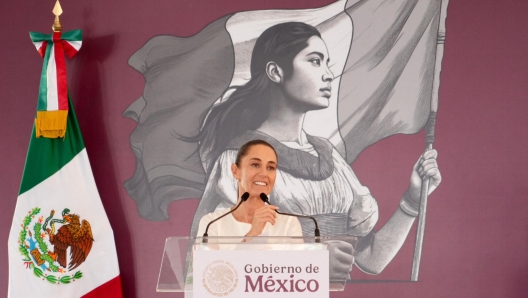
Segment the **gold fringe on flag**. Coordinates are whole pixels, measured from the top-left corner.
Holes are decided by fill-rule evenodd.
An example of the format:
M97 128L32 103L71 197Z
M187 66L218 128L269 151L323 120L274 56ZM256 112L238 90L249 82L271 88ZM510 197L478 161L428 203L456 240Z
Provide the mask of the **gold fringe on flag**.
M55 111L37 111L37 118L35 119L36 129L36 137L39 138L42 136L46 138L64 138L66 131L68 110L57 110Z

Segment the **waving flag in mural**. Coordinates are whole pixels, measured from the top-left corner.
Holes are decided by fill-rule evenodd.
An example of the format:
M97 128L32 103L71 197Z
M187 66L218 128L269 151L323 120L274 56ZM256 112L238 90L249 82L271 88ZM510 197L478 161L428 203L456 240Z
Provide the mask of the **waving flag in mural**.
M190 235L195 235L199 218L217 208L231 206L236 201L236 183L229 174L228 166L233 162L236 149L245 141L256 138L265 139L275 147L279 155L281 176L272 193L275 204L285 211L315 216L322 222L322 234L348 234L360 237L358 251L370 245L376 236L373 228L378 219L377 204L366 187L361 185L349 165L362 150L383 138L399 133L412 134L421 130L436 107L447 0L399 0L393 1L371 0L338 1L322 8L301 10L272 10L240 12L217 20L192 37L157 36L150 40L130 58L129 64L146 78L144 94L123 113L139 123L131 136L131 146L136 158L136 172L125 184L128 193L136 200L140 216L153 221L168 220L167 209L172 201L185 198L201 198ZM264 69L269 57L274 57L286 70L301 49L313 46L323 49L315 52L328 52L329 60L310 62L319 66L328 63L328 71L316 78L325 85L317 88L327 95L327 101L318 106L302 98L303 86L292 93L298 104L309 106L300 116L298 128L288 122L296 113L282 110L266 96L268 81ZM407 215L416 216L415 206L405 196L400 206ZM292 80L298 72L294 66L290 74L285 70L284 83ZM318 38L294 42L305 31ZM281 139L280 135L297 135L298 139L291 141ZM301 222L304 231L313 230L308 222ZM376 274L378 269L365 269ZM398 241L406 238L407 230Z

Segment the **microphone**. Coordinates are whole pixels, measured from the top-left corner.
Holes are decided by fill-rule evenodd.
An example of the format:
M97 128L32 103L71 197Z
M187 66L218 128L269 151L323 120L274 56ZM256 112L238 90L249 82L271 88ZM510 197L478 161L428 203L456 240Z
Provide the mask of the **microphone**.
M320 233L317 222L314 217L310 216L300 215L293 214L280 212L276 210L275 209L276 213L283 215L290 216L305 218L307 218L312 219L315 225L315 229L314 234L315 237L320 237ZM271 205L269 201L269 199L266 194L262 193L261 192L260 197L264 202L269 204ZM320 243L320 239L315 239L316 243Z
M211 225L212 224L220 219L233 212L244 202L249 198L249 194L250 193L246 192L241 196L241 199L238 205L233 209L219 217L211 221L207 226L204 235L203 233L203 237L208 237L208 230ZM207 238L206 238L202 240L203 243L207 243Z

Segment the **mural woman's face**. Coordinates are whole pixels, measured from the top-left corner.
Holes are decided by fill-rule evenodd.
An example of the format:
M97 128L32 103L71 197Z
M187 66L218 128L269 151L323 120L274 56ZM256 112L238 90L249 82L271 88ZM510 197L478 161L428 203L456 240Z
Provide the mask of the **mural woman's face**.
M239 168L236 164L232 164L232 171L235 178L239 181L238 185L240 193L249 192L250 197L258 197L262 193L269 195L273 188L276 178L277 158L273 149L267 146L258 144L250 147L246 155L241 159Z
M307 111L311 110L322 109L328 107L331 94L331 83L334 77L328 66L329 60L329 55L326 45L322 39L317 36L313 36L307 40L308 46L299 52L293 59L293 72L291 76L283 82L283 90L287 98L291 99L295 102L296 106L300 107Z

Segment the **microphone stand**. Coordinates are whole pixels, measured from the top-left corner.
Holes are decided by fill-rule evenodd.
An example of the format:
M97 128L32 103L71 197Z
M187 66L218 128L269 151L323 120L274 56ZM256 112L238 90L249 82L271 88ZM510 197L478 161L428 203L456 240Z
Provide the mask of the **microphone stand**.
M205 231L203 235L204 238L202 240L203 243L207 243L208 241L209 240L205 237L208 237L208 230L211 225L212 224L222 218L233 212L244 202L249 198L249 194L250 193L246 192L241 196L241 200L240 201L235 208L226 213L212 221L208 224Z

